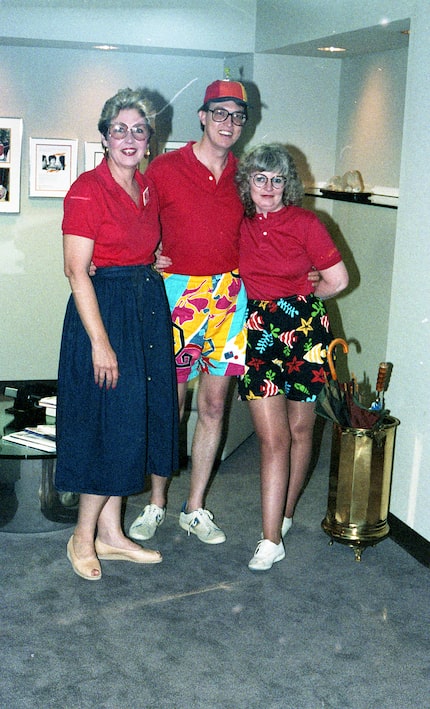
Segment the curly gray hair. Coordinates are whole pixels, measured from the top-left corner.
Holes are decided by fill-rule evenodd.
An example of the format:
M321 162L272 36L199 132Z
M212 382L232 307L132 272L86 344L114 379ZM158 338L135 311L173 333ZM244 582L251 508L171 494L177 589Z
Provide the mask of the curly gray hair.
M250 187L250 178L253 174L261 172L274 172L286 179L282 197L282 201L285 206L292 205L300 205L304 195L304 190L293 159L285 146L279 143L271 144L263 144L252 149L240 159L236 176L236 181L240 197L244 205L246 216L251 217L255 215L256 211L255 205L251 198Z

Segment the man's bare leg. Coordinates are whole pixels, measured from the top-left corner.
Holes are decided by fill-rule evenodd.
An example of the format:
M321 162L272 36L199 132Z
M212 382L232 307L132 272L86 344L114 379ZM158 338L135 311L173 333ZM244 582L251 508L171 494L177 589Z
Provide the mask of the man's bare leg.
M203 373L201 373L199 383L197 404L198 412L197 421L192 444L191 463L191 475L190 490L187 502L187 512L204 507L205 494L221 439L226 399L230 382L230 377L219 377Z

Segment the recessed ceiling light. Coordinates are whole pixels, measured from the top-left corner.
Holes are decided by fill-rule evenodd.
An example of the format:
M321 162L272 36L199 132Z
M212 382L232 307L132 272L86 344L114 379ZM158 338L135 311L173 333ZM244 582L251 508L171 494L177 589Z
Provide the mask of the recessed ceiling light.
M117 46L111 45L94 45L93 48L95 49L107 51L113 50L117 50L118 48Z
M346 51L346 48L331 46L329 47L318 47L318 51L330 52L334 53L335 52L342 52Z

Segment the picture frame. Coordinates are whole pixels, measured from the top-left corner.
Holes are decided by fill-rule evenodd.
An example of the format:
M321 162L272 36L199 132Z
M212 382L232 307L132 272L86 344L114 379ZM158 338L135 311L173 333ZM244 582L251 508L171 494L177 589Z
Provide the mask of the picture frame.
M0 118L0 213L20 213L21 162L23 123L23 118Z
M30 180L29 197L64 197L77 176L77 157L78 139L58 139L30 138Z
M167 143L166 141L163 151L163 153L165 153L173 151L185 146L187 144L186 142L178 141L168 141Z
M84 170L87 171L93 169L99 165L102 160L104 156L103 146L102 146L101 142L85 142L84 149Z

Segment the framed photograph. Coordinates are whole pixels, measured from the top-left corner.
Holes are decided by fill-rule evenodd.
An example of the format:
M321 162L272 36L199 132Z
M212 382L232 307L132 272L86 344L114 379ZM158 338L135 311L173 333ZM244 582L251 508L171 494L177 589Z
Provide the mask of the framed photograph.
M85 142L84 159L84 167L85 171L93 169L99 165L102 160L104 156L103 146L102 148L101 142Z
M30 197L64 197L71 185L77 177L77 154L78 140L44 139L30 138Z
M164 153L170 152L185 146L187 144L186 142L174 141L167 141L163 150Z
M19 118L0 118L0 212L13 213L18 213L20 210L20 181L23 120Z

